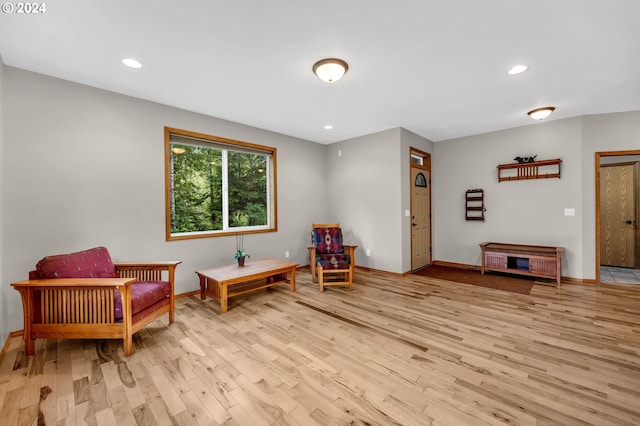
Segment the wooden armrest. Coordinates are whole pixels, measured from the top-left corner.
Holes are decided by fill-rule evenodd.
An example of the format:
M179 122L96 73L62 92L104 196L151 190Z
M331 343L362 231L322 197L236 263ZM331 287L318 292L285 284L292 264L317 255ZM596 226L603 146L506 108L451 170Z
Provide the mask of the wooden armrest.
M158 269L167 270L171 268L175 268L178 264L183 263L180 261L145 261L141 262L114 262L114 266L118 269L126 269L130 270L137 269Z
M32 288L96 288L123 287L129 285L133 282L135 282L135 278L56 278L52 279L26 280L10 284L15 288L29 287Z

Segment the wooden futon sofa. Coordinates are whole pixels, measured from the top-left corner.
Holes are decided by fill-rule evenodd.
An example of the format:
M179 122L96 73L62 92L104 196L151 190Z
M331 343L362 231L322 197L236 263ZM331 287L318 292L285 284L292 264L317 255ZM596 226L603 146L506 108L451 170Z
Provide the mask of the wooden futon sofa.
M35 338L71 338L84 339L123 338L124 355L129 356L132 352L132 335L164 314L168 314L170 324L174 319L174 286L175 268L181 261L153 262L113 262L106 247L97 247L84 251L45 257L37 263L35 270L29 272L29 280L12 283L13 287L20 292L23 302L25 354L29 356L35 353Z

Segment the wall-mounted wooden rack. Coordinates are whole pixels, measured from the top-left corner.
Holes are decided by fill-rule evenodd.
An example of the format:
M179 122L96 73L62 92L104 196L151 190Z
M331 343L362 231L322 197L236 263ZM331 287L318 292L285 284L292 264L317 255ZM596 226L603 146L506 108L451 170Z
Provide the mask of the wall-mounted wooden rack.
M497 166L498 170L498 182L514 180L540 179L549 178L560 178L561 174L561 159L554 159L550 160L545 160L528 163L502 164Z
M484 203L484 193L482 189L471 189L466 191L466 203L465 207L466 213L466 217L465 217L467 221L484 221L484 210L485 212Z

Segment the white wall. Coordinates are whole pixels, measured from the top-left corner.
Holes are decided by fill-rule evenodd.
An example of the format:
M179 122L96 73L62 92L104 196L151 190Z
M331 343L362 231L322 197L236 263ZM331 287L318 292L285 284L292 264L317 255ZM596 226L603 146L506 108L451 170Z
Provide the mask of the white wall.
M433 170L434 260L475 265L481 265L479 242L488 241L558 246L565 246L565 257L563 261L563 275L579 278L582 274L582 221L584 216L582 196L581 118L537 123L533 125L436 143L434 147ZM498 182L497 173L498 164L513 163L517 155L524 156L536 155L539 160L559 158L563 160L561 179L550 179ZM485 189L485 222L465 220L465 191L474 188ZM564 217L564 208L576 208L576 217Z
M427 152L431 152L433 143L400 127L332 144L327 147L327 184L331 206L329 213L330 220L342 223L346 242L350 242L359 246L356 253L356 265L396 273L403 273L410 270L410 229L409 218L404 216L404 211L410 208L410 191L409 148L412 146ZM365 256L368 248L372 252L370 257Z
M343 228L345 243L357 244L356 262L359 266L399 273L402 264L401 239L401 223L398 211L401 204L400 185L400 129L396 128L328 145L327 150L326 173L325 180L331 204L328 218L332 221L340 222ZM371 257L365 256L368 248L371 252Z
M11 329L7 316L8 310L8 302L9 298L8 293L15 290L11 289L4 277L2 261L3 257L3 227L3 213L4 209L3 198L4 189L3 180L3 174L0 169L0 345L3 345ZM0 165L4 164L4 127L3 123L4 93L3 89L4 85L4 74L5 66L0 54Z
M3 273L2 333L22 328L22 314L19 293L9 287L9 283L24 279L40 258L51 254L71 252L101 245L108 247L114 260L183 260L177 271L176 294L198 289L195 271L233 261L235 237L225 237L165 242L164 126L178 128L276 147L278 180L278 232L246 235L245 244L252 258L272 256L284 257L285 250L289 250L293 261L306 264L310 218L327 216L326 191L323 184L327 174L320 159L326 149L322 145L69 82L5 66L2 80L4 117L2 172L2 253L0 265Z

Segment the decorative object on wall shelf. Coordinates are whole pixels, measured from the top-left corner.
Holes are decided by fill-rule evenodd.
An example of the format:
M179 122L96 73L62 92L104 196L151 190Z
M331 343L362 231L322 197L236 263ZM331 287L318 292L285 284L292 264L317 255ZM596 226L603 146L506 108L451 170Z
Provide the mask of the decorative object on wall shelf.
M498 170L498 181L522 180L552 178L560 178L561 174L561 159L554 159L550 160L545 160L521 163L503 164L497 166Z
M519 164L530 163L534 162L537 155L533 156L525 157L518 156L513 159L519 163Z
M466 191L466 221L484 221L484 213L486 210L484 206L484 193L482 189L470 189Z

